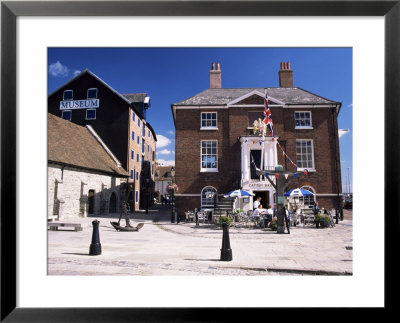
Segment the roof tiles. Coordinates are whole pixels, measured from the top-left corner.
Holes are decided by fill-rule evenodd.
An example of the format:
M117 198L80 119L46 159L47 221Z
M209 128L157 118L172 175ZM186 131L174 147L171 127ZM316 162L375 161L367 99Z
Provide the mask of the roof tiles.
M128 176L127 172L123 168L118 166L95 137L90 133L88 129L48 113L48 161L51 162L59 163L92 170L104 172L123 177Z

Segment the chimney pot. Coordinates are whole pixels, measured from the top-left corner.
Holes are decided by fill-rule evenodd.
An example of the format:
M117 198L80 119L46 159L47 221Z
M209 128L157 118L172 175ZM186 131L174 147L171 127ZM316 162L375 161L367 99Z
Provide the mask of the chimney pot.
M216 63L216 67L215 69L215 64L213 61L212 65L212 69L211 69L209 74L210 80L210 88L221 88L221 77L220 62Z

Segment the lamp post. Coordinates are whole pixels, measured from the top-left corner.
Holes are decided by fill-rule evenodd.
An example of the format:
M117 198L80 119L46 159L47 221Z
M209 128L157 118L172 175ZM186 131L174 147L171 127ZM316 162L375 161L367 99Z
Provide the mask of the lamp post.
M175 212L174 195L174 188L172 188L172 196L171 200L172 206L171 219L171 223L173 223L175 222L174 215L175 217ZM172 166L170 171L172 179L172 184L176 183L175 182L175 168L173 167Z

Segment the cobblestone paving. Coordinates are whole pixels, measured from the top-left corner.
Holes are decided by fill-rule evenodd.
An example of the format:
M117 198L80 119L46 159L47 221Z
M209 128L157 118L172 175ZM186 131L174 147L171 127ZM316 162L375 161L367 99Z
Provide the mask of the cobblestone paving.
M146 223L139 232L116 232L109 223L119 216L96 217L100 222L100 240L102 247L102 254L98 256L88 256L92 233L92 221L96 218L72 219L63 222L81 222L85 229L79 232L61 231L48 231L48 275L55 275L234 275L241 276L278 275L352 275L352 221L346 219L332 228L318 229L310 225L303 227L291 227L291 234L278 234L267 229L243 228L230 227L229 234L233 260L228 262L220 261L220 252L222 240L222 230L214 225L202 224L198 227L193 223L171 224L169 209L160 209L150 210L148 215L136 212L131 218L134 225L140 222Z

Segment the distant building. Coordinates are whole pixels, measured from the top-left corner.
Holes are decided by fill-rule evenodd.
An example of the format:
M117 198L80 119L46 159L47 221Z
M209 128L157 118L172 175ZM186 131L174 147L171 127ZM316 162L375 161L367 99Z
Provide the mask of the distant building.
M91 215L105 214L119 212L121 199L125 199L128 174L123 168L121 164L91 126L83 127L48 113L48 218L52 220L60 220L69 218L84 217Z
M150 98L146 93L120 94L92 72L85 70L49 95L48 100L48 112L52 114L82 126L90 125L120 162L122 167L128 172L130 191L128 198L131 205L131 210L139 209L139 205L143 205L142 196L143 186L140 182L143 177L143 162L148 161L150 166L149 177L150 190L154 190L154 181L156 150L156 133L146 119L146 112L150 105Z
M222 88L220 64L213 64L210 73L210 88L187 99L171 105L176 133L175 159L176 175L176 182L180 190L176 195L176 205L180 214L190 209L211 208L229 191L240 188L249 191L262 198L262 205L276 205L275 190L265 176L257 176L255 170L261 166L261 155L264 147L263 165L266 172L273 172L277 164L282 165L285 170L301 172L307 170L309 176L300 176L292 181L287 190L301 186L311 191L315 195L300 202L311 206L317 199L321 207L331 208L337 206L341 199L341 177L337 119L342 103L327 99L293 85L293 73L289 63L282 63L279 72L279 87L251 88ZM264 117L264 105L265 93L267 93L274 126L275 139L268 132L263 143L261 133L257 131L257 126ZM246 210L252 209L253 198L243 199L242 207Z
M162 166L158 165L156 168L155 181L155 188L156 198L158 202L161 202L161 198L162 194L165 198L169 193L167 188L169 184L171 184L174 180L174 179L171 173L171 169L175 167L171 166Z

